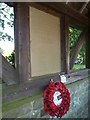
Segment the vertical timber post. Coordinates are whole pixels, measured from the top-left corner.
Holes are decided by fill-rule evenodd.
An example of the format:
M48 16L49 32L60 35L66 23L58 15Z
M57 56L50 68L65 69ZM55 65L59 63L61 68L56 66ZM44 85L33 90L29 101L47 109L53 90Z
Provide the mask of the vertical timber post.
M86 42L86 68L90 69L90 25L88 25L88 30Z
M61 38L61 71L63 71L68 74L69 72L69 18L66 16L61 16L60 20L60 24Z
M15 28L15 46L16 62L16 68L18 72L19 76L20 82L24 81L29 80L30 76L31 78L30 65L30 36L29 21L29 5L28 7L27 3L22 3L16 2L18 3L15 3L14 11L15 15L14 19L15 25L14 30Z

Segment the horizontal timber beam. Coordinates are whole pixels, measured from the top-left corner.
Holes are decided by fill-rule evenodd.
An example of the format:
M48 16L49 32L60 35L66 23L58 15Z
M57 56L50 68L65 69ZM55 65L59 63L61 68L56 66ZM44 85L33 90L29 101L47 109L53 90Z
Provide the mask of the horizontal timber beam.
M26 82L22 84L19 84L11 86L6 87L4 88L3 86L3 97L2 99L3 103L6 103L13 100L22 99L24 98L25 100L25 97L34 96L32 95L38 94L44 91L49 84L50 83L50 79L53 79L54 81L55 82L60 81L59 73L55 74L54 74L50 76L48 75L49 76L45 76L33 78L29 81ZM65 75L67 79L67 82L64 84L69 84L79 80L82 80L90 76L89 70L90 72L90 70L86 69L86 70L79 71L74 73L69 74L69 78L68 79L68 75Z
M30 3L28 4L36 8L49 13L60 17L62 15L66 15L72 18L77 20L78 21L82 23L80 24L85 24L83 25L88 26L88 17L85 16L81 14L77 11L73 9L69 6L63 3L53 2L48 3L50 2L46 2L42 3L44 2L41 2L37 3Z
M87 26L86 26L80 22L79 21L77 22L78 21L73 18L70 18L69 21L69 26L70 26L77 29L83 30L87 28Z

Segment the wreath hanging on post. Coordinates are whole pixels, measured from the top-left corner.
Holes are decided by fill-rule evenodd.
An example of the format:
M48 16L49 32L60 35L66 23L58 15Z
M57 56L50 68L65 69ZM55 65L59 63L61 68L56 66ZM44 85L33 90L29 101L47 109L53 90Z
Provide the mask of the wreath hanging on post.
M44 101L43 99L44 104L44 108L47 113L52 116L56 116L61 118L61 117L65 115L69 109L70 105L70 94L68 90L65 85L61 82L55 82L57 83L51 82L50 82L49 86L45 89L43 97L44 97Z

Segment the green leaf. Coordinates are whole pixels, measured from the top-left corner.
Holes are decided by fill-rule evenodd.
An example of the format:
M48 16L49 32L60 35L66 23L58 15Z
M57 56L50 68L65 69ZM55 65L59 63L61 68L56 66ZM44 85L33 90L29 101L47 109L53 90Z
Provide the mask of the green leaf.
M10 64L14 67L15 67L15 50L10 54L12 55L6 56L6 58Z
M14 19L14 14L12 12L10 15L11 20L12 19Z
M13 39L11 36L6 33L0 32L0 40L4 40L5 42L5 40L12 41Z
M4 23L5 23L4 20L0 19L0 26L4 29L5 28Z
M10 26L12 24L9 22L6 23Z

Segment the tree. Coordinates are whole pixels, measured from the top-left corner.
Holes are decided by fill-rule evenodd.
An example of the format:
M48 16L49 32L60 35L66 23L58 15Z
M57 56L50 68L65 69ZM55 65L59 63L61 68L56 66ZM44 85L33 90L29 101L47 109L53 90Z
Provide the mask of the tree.
M73 48L75 47L76 41L77 43L79 39L77 38L79 38L82 31L75 28L69 27L69 31L70 41L70 56L71 56Z
M7 5L8 4L2 3L0 3L0 41L4 40L4 41L8 40L9 41L13 41L13 37L7 33L6 34L5 29L6 27L10 28L14 28L14 14L11 9L12 8ZM13 67L15 67L15 52L14 50L11 54L11 55L5 57L8 61L11 65L12 64ZM3 52L3 51L0 47L0 51Z
M15 68L15 49L11 54L11 55L5 57L11 65Z
M12 36L7 33L5 33L4 29L5 31L5 27L8 27L6 26L11 27L13 28L14 26L14 14L11 10L11 7L10 7L4 3L0 3L0 42L1 40L5 40L12 41L13 40Z
M85 44L82 43L84 41L84 38L83 37L86 36L83 34L83 32L86 32L84 31L82 32L81 30L75 29L75 28L69 27L69 35L70 35L70 60L71 60L70 65L72 69L72 64L71 63L72 63L72 61L74 59L75 56L74 56L75 55L74 52L75 52L75 49L74 49L77 46L78 47L79 43L81 45L82 48L80 50L79 54L78 54L78 57L77 60L78 62L76 63L85 64ZM83 47L82 47L82 44L83 44ZM82 36L82 38L80 38ZM80 40L81 39L81 40ZM79 50L79 49L78 50Z

